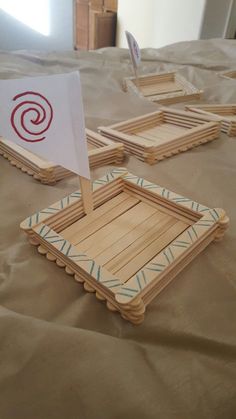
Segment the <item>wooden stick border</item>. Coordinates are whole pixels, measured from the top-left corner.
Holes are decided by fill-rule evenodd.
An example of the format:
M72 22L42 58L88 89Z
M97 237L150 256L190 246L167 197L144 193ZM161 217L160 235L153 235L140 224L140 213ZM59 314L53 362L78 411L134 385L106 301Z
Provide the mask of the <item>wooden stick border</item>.
M178 92L172 92L148 96L144 96L140 89L136 86L136 82L134 77L128 77L123 80L123 90L133 92L139 96L153 102L162 104L167 105L185 101L190 100L198 99L203 95L203 90L199 90L188 81L184 77L179 74L175 72L164 72L162 73L150 73L145 75L139 76L139 82L141 87L154 84L155 82L158 83L169 81L174 81L181 87L182 91Z
M75 175L72 172L62 167L51 162L49 162L41 158L19 146L9 141L0 138L0 155L8 159L13 166L15 166L31 176L45 184L54 184L58 181L67 177ZM86 134L88 142L98 148L88 151L90 168L98 167L107 164L121 164L124 158L124 147L122 143L114 142L107 138L103 137L99 134L88 129L86 129Z
M236 136L236 104L205 104L201 105L185 106L185 109L199 114L206 115L212 118L212 120L217 120L221 122L221 131L225 133L229 136Z
M102 202L108 201L110 197L132 188L138 196L143 193L147 198L147 203L150 195L156 203L166 208L170 212L182 214L185 218L191 220L189 227L160 252L146 265L125 283L105 269L85 253L80 252L67 240L60 235L59 231L84 216L80 191L76 191L45 209L38 212L21 223L21 229L27 233L32 244L37 245L40 253L45 254L48 259L56 262L59 266L64 267L67 273L74 276L76 280L83 283L86 291L95 292L98 299L107 300L107 307L113 311L119 311L124 319L128 320L135 324L142 322L144 318L145 307L176 275L183 268L211 241L215 239L220 240L228 224L228 218L222 209L211 209L190 199L184 197L130 173L124 168L115 169L103 177L93 182L94 206L100 206Z

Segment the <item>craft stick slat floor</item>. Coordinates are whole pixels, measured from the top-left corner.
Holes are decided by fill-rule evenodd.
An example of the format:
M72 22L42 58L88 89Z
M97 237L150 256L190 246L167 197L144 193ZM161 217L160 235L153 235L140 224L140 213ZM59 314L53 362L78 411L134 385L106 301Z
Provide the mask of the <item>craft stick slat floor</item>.
M81 220L77 221L69 227L59 233L71 242L81 252L86 254L119 278L122 282L126 281L145 265L162 249L189 226L189 222L181 221L171 215L167 214L148 204L124 192L109 201Z
M163 143L167 140L171 139L186 132L189 129L185 127L181 127L169 124L165 123L167 124L161 124L153 128L142 131L134 136L138 137L142 137L144 139L150 140L154 142L154 145L158 145Z
M141 91L144 96L152 96L160 94L160 95L163 94L173 92L184 92L183 88L174 81L169 81L167 82L155 83L148 85L141 86Z

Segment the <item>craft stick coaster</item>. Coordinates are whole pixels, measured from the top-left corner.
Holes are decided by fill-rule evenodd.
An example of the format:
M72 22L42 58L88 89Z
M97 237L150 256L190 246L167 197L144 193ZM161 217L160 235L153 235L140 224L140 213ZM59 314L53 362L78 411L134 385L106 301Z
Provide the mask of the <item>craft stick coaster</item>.
M197 115L196 113L166 108L162 108L158 111L137 117L106 127L99 127L99 132L104 136L114 141L122 142L126 151L136 156L140 159L150 164L153 164L166 158L207 142L211 141L218 138L220 133L220 120L213 120L207 115Z
M217 116L218 118L221 122L221 131L225 133L230 136L236 136L236 104L204 104L200 105L186 106L186 110L190 110L190 111L199 113L205 115L213 116Z
M165 72L167 73L146 74L148 75L139 76L139 86L137 86L137 82L135 77L131 77L123 79L123 87L125 91L130 91L134 92L141 97L149 100L153 102L161 104L166 105L193 100L199 99L204 91L199 90L183 77L175 72Z
M123 318L135 324L143 322L147 305L173 280L177 274L211 242L220 240L228 226L229 220L223 209L212 209L127 172L123 167L114 170L102 178L93 182L93 193L94 211L85 216L80 191L77 191L31 216L21 223L21 229L28 235L30 243L37 246L39 253L46 256L48 260L53 261L79 282L84 284L84 289L89 292L94 292L99 300L104 300L109 310L119 312Z
M13 166L15 166L45 184L53 184L58 181L67 177L74 175L72 172L60 166L39 157L27 150L10 141L0 138L0 154L7 158ZM111 164L121 164L124 157L124 147L122 143L118 144L86 128L86 133L90 168Z

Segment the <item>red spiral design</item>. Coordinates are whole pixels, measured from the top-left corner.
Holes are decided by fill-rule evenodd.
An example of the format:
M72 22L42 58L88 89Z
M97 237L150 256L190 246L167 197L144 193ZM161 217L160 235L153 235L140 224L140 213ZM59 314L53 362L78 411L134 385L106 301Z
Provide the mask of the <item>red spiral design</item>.
M12 127L17 135L23 140L29 142L38 142L43 140L47 137L42 136L49 128L51 124L53 117L53 109L50 103L46 97L39 93L31 91L27 91L17 95L13 99L14 102L24 97L25 100L21 101L13 110L11 114L11 123Z

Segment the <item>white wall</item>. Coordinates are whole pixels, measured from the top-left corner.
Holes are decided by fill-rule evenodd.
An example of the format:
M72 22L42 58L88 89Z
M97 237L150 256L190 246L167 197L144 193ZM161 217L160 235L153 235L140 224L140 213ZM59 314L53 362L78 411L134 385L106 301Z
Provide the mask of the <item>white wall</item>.
M236 0L233 0L232 3L231 15L229 17L229 22L226 32L226 36L229 38L234 38L234 36L236 32Z
M206 0L119 0L118 5L118 18L117 41L117 45L121 47L127 47L127 45L124 33L126 29L133 33L137 40L141 48L150 47L158 48L171 43L194 39L199 39L200 32Z
M125 30L130 31L135 37L140 47L143 48L149 46L151 46L150 43L154 36L155 26L155 22L154 15L153 11L155 7L155 2L160 0L118 0L117 28L117 36L116 43L118 47L127 48L127 43L125 35Z
M156 18L155 31L155 42L157 47L159 47L177 42L199 39L201 26L205 7L205 0L158 0L156 3L155 14Z
M11 16L0 8L0 49L5 50L30 49L45 50L60 50L73 49L73 0L48 0L50 20L50 32L49 36L45 36L35 31ZM40 0L31 0L34 5L36 15L37 13L37 8L40 8ZM21 0L14 0L19 2ZM10 2L13 0L7 0Z
M217 38L225 36L227 31L227 26L230 19L230 15L229 15L233 8L232 9L233 4L233 0L207 0L205 10L203 23L201 31L201 39Z

